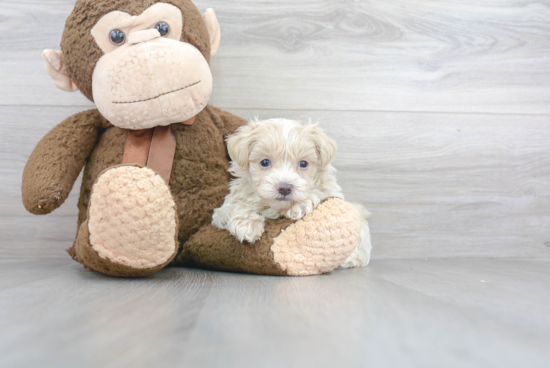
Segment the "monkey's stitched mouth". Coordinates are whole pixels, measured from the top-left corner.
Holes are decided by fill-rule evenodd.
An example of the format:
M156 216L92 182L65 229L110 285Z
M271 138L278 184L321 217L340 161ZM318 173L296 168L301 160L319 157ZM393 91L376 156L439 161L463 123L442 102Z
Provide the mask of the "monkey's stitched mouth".
M198 84L202 82L201 81L200 79L199 81L181 88L171 91L160 94L157 96L151 98L140 100L134 101L112 102L114 104L130 104L142 102L150 101L161 97L172 93L178 92L185 89L189 88Z

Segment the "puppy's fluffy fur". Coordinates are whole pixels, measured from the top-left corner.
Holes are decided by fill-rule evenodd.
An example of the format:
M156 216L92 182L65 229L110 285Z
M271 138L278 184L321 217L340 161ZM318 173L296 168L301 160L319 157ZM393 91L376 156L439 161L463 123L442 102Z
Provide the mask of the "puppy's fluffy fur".
M326 198L333 197L344 198L341 187L336 182L335 169L330 163L336 153L337 143L330 138L315 124L303 125L296 121L281 119L273 119L264 121L253 121L237 130L227 141L228 149L232 162L229 171L235 178L230 184L230 192L222 206L214 211L212 224L217 227L228 230L241 241L253 243L260 238L264 231L264 219L275 219L283 216L293 219L300 219L310 213ZM367 219L370 215L360 204L354 204L361 214L362 224L360 239L354 251L340 267L345 268L366 266L370 260L371 244Z

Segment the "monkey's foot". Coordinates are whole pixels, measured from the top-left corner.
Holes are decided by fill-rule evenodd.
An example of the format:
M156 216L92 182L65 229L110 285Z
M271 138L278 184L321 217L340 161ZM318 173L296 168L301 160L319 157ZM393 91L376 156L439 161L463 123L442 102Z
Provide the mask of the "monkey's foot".
M174 262L175 265L192 265L221 270L268 275L289 276L301 276L316 275L329 272L341 265L352 252L359 240L361 225L360 215L353 205L338 198L331 198L319 205L312 213L297 221L286 218L265 221L265 230L261 238L253 244L242 243L227 230L217 228L210 224L203 227L186 242Z
M168 264L174 257L177 250L177 231L176 208L169 189L164 180L151 169L132 166L120 166L104 171L94 186L90 201L88 225L90 248L102 259L112 264L135 270L140 275L152 273ZM123 276L131 276L124 272ZM95 270L107 273L103 270Z
M361 221L358 211L349 203L337 198L323 202L310 214L299 221L291 225L278 236L274 240L271 250L274 256L274 260L288 275L297 276L315 275L329 272L340 266L353 251L358 241L361 227Z

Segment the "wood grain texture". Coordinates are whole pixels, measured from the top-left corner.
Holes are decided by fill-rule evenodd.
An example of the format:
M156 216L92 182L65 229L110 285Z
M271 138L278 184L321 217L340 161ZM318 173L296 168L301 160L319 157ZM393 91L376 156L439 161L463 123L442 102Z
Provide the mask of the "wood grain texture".
M549 262L538 260L477 260L378 260L363 269L337 271L325 276L301 278L283 278L209 272L198 270L171 268L147 279L116 279L91 272L69 260L0 261L0 367L153 367L427 367L516 367L545 368L550 365L550 319Z
M550 114L550 0L529 0L449 1L445 0L375 1L312 0L302 1L289 0L271 1L243 0L229 2L224 0L199 0L195 2L203 12L208 6L216 9L222 29L222 45L212 64L215 81L213 104L225 108L409 111ZM65 20L75 0L0 1L0 105L72 105L89 103L79 94L68 94L55 90L44 71L40 52L46 48L58 48Z
M410 113L255 110L230 109L234 113L245 118L286 117L305 121L309 118L320 121L320 125L339 143L339 151L334 163L338 170L338 179L348 200L363 203L373 214L371 221L375 259L389 258L476 257L550 257L550 162L548 117L542 116ZM72 244L76 230L77 203L79 184L75 186L67 202L50 216L38 217L26 213L20 198L21 174L26 161L39 139L56 124L82 108L74 107L0 107L0 114L5 119L0 128L0 252L0 258L68 257L64 251ZM25 136L21 134L22 121L27 125Z
M423 1L358 1L312 0L302 1L202 0L195 2L202 11L210 6L216 9L223 31L222 47L212 63L215 85L212 103L246 117L316 118L341 145L335 164L339 170L339 180L349 200L363 202L374 214L371 222L375 258L476 257L550 257L550 160L548 115L550 106L550 1ZM58 47L65 20L75 0L0 1L0 235L0 258L39 257L67 257L64 251L72 243L75 231L78 182L65 205L48 217L31 217L21 205L20 180L24 164L38 140L64 118L93 105L78 93L70 94L56 90L42 68L41 49Z

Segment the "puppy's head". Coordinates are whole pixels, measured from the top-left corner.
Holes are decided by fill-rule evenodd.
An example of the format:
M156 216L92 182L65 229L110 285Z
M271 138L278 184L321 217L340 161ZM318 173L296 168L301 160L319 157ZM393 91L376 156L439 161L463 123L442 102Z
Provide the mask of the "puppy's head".
M233 175L247 179L259 196L268 206L279 209L285 209L308 198L312 189L316 187L322 174L333 158L336 152L337 146L336 142L330 138L315 124L302 125L296 121L281 119L274 119L263 121L254 121L238 129L236 133L229 137L227 143L230 156L233 161L231 171Z

